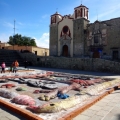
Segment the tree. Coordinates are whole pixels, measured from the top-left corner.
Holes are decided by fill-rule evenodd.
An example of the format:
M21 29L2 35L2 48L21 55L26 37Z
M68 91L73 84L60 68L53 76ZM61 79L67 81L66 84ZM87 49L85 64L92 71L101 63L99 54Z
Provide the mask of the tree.
M23 36L19 34L15 34L14 36L10 36L9 39L8 43L12 45L16 45L25 46L37 46L35 40L35 39L25 36Z

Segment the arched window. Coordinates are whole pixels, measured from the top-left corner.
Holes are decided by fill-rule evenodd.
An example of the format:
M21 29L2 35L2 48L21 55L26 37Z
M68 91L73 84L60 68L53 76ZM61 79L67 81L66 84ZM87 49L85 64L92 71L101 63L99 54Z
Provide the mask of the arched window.
M81 13L80 11L81 15L80 14L81 18L83 15L83 11L81 7Z
M77 10L75 10L75 18L77 18Z
M85 7L84 9L84 18L85 16Z

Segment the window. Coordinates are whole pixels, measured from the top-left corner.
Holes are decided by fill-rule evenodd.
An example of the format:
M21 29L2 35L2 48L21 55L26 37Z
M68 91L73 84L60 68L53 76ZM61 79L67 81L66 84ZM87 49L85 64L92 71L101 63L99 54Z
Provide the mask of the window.
M68 26L64 26L62 30L65 35L67 33L69 29Z
M35 55L37 55L37 51L35 51Z
M105 53L103 53L103 55L108 55Z
M45 56L47 56L47 52L45 52Z
M95 34L97 35L94 35L94 43L99 43L100 39L100 35L99 34Z
M37 58L37 62L38 61L41 59Z

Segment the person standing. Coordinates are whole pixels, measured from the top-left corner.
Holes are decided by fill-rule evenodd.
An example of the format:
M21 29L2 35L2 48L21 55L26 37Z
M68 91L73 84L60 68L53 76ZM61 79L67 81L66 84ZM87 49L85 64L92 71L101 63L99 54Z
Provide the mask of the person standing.
M5 74L5 71L6 65L4 61L1 65L1 69L2 67L1 73L4 72Z
M16 60L14 63L13 70L13 74L15 72L16 74L17 68L19 65L18 61Z
M10 71L8 72L13 72L14 64L14 62L13 62L10 67Z
M27 60L25 60L24 63L25 68L27 68L28 64Z

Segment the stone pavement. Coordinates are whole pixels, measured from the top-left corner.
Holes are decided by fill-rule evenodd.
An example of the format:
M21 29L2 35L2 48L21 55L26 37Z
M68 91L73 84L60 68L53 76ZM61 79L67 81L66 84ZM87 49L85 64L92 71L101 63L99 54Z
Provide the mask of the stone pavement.
M13 112L9 110L8 109L1 106L0 107L0 120L28 120L23 117L17 114L16 114Z
M72 119L73 120L120 120L120 89L118 90L117 90L110 94L106 96L101 100L99 101L95 104L83 112L79 115ZM21 116L18 115L10 111L5 108L0 107L0 120L27 120Z
M74 118L73 120L120 120L120 89L118 90L117 90L110 94L106 96L101 100L99 101L95 104L83 112L79 115Z
M110 77L114 76L112 77L116 76L114 77L119 76L120 78L120 75L118 74L111 73L99 72L88 71L76 70L63 69L51 68L35 67L31 66L27 68L34 69L38 70L36 69L41 70L52 71L59 72L63 72L72 74L76 74L89 75L100 76L104 76L102 77L106 76L110 76L108 77L112 76Z
M91 107L86 110L79 115L74 118L73 120L120 120L120 90L118 90L109 95L105 97L101 100L95 104ZM63 72L75 74L92 75L104 77L120 77L119 75L115 74L107 73L93 72L87 71L71 70L60 69L46 68L34 67L30 67L33 69L45 70L59 72ZM0 107L0 120L27 120L24 117L20 116L19 115L12 112L6 108L3 108L1 105Z

